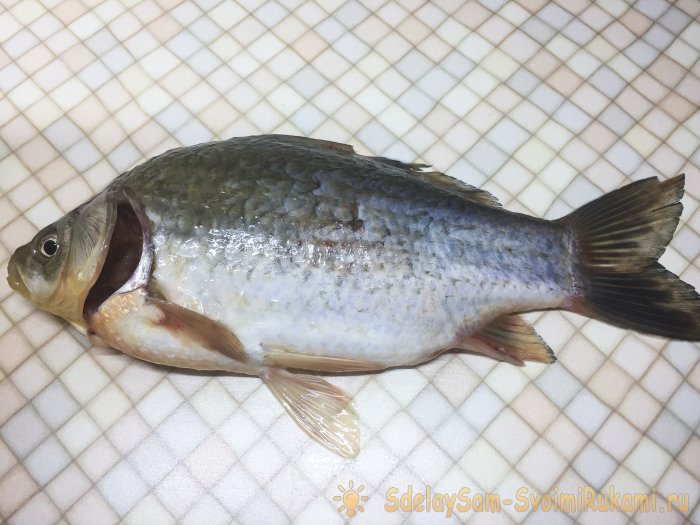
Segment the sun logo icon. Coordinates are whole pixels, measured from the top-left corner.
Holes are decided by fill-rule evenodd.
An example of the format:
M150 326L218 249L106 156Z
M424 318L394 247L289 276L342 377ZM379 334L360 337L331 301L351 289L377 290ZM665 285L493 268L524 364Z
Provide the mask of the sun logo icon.
M348 517L355 516L359 510L359 512L364 512L364 507L360 504L368 500L368 496L360 495L360 493L365 489L364 485L361 485L355 489L353 481L351 479L348 484L348 489L345 489L342 484L337 486L341 494L340 496L334 496L333 500L342 503L338 508L338 511L342 513L344 510Z

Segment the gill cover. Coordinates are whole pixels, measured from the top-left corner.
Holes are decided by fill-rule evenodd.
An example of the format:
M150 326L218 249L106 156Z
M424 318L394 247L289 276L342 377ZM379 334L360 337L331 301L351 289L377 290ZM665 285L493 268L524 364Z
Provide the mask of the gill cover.
M83 313L84 303L104 264L117 216L117 204L113 194L104 192L71 212L58 221L39 232L31 242L17 249L13 255L8 266L8 280L11 287L23 295L38 307L60 316L80 328L85 329Z

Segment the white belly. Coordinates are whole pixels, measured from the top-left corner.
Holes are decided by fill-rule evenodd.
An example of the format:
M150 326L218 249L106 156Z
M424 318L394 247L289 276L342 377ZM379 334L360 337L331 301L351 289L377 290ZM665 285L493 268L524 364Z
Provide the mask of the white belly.
M261 360L266 348L279 347L299 353L354 359L394 366L421 362L439 351L458 346L464 337L500 315L519 311L556 306L562 301L562 292L543 280L534 279L520 282L483 264L474 264L452 267L434 258L417 255L411 264L387 262L385 254L366 254L369 260L361 261L362 255L352 254L353 267L342 268L343 258L336 259L334 268L330 269L323 258L311 265L305 251L314 249L313 245L281 246L272 238L257 238L237 232L224 236L220 242L210 237L183 239L156 232L153 238L156 250L153 275L158 290L170 301L223 323L240 339L248 356ZM416 254L431 253L429 249L417 249Z
M250 255L251 260L237 260L235 265L227 265L226 261L191 242L181 244L159 243L156 238L157 252L154 275L158 289L170 301L203 314L224 324L236 334L251 357L260 359L266 347L283 347L301 353L357 359L383 363L388 366L413 363L453 344L456 334L464 320L464 314L451 315L446 306L445 297L457 293L445 284L431 289L422 289L419 283L397 282L384 272L340 275L323 267L303 268L291 263L285 268L260 262L260 255Z

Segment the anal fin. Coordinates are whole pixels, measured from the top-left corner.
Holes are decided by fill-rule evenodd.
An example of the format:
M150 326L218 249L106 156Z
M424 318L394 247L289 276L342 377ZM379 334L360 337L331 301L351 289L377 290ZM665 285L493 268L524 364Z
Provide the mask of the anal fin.
M517 315L507 315L498 318L477 332L472 334L460 343L459 348L465 350L481 353L497 359L521 366L527 361L531 361L549 364L557 360L550 347L546 344L529 323Z
M298 426L308 435L330 450L347 458L354 458L359 450L359 424L349 396L343 391L319 377L291 373L285 370L267 368L261 377Z

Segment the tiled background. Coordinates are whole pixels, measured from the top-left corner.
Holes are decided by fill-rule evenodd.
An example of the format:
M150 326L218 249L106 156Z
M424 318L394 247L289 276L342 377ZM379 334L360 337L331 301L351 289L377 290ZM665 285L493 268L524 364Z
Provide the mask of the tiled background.
M3 0L0 20L0 272L4 275L9 254L41 228L104 187L118 172L176 145L263 132L284 132L353 143L360 151L425 162L495 193L508 208L553 218L630 180L655 175L666 178L684 170L688 177L682 222L662 261L686 280L699 287L700 113L700 1L563 1L552 3L537 0L312 2L300 0L199 1ZM354 394L362 428L362 451L354 462L336 457L301 434L258 379L189 373L143 364L113 351L94 348L62 322L36 310L9 289L3 277L0 283L0 520L10 523L282 523L335 523L347 518L337 511L338 484L364 484L365 511L350 519L355 523L448 522L442 514L384 512L386 488L431 485L442 491L495 491L507 499L521 486L540 492L614 485L620 491L690 494L688 514L599 514L515 513L511 507L497 515L461 514L451 520L610 523L700 522L700 346L640 336L568 314L552 312L532 319L560 358L553 366L530 365L521 369L484 358L449 355L418 368L331 380Z

